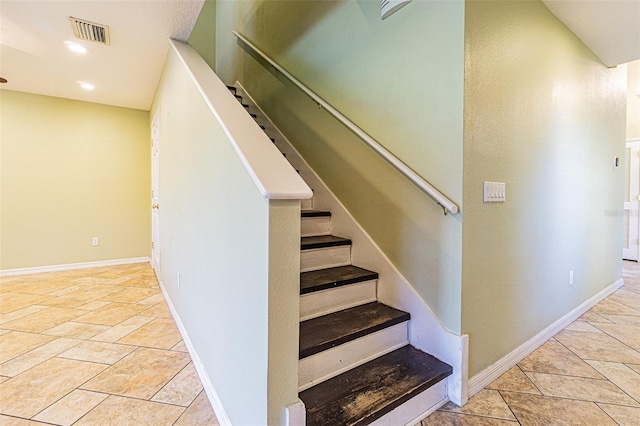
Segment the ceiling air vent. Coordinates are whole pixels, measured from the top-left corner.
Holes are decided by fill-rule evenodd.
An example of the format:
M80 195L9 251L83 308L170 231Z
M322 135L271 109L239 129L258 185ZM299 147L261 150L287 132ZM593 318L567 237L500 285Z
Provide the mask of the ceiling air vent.
M110 45L110 40L109 27L107 26L79 19L73 17L69 17L75 37L79 39Z

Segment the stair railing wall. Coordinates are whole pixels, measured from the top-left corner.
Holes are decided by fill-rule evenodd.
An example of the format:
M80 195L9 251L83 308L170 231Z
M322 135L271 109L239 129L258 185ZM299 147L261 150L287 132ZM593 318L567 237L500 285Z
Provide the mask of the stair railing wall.
M300 81L263 52L250 41L242 35L235 31L233 33L240 41L272 66L277 71L294 84L322 108L338 120L403 175L412 182L442 207L445 214L448 212L455 214L459 212L459 207L445 195L423 178L397 157L336 109Z

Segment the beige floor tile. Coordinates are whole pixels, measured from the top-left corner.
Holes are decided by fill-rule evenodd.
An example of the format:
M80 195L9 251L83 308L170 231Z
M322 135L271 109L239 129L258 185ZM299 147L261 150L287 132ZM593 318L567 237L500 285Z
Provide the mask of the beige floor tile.
M84 385L82 389L90 390L137 398L149 399L156 393L190 362L189 355L179 352L144 348L140 348L116 363Z
M617 324L629 324L640 325L640 316L622 315L606 314L602 316L604 316L608 319Z
M640 294L624 289L620 289L608 297L609 299L635 309L638 311L637 315L640 315Z
M136 303L151 306L155 305L159 303L166 303L165 300L164 296L161 291L149 297L138 302Z
M13 312L18 310L44 301L50 298L49 296L35 294L13 293L7 292L5 293L0 293L0 313L4 314Z
M0 426L41 426L46 424L44 423L13 417L8 416L0 415Z
M588 363L603 375L610 381L640 403L640 374L624 364L618 363L595 361L588 361Z
M633 315L640 315L640 311L618 302L611 299L607 298L596 305L590 310L594 312L600 314L610 314Z
M30 351L56 339L56 337L50 336L46 336L33 333L28 333L16 331L11 331L8 333L0 336L0 364Z
M453 425L458 426L514 426L519 424L517 422L469 415L440 411L436 411L425 419L419 424L422 426L449 426Z
M181 341L171 348L172 351L188 352L188 350L184 342L185 341Z
M48 308L45 306L33 305L5 314L0 314L0 325L38 312Z
M497 379L487 386L488 389L505 390L525 393L540 394L540 392L524 373L520 370L518 366L514 366Z
M135 288L124 288L124 289L110 294L101 298L100 300L121 303L135 303L139 301L143 300L159 292L159 289Z
M579 316L579 320L592 323L593 322L601 322L608 323L613 322L608 319L607 319L605 315L601 315L590 310L584 314L580 317Z
M111 302L97 300L78 306L78 310L79 309L90 311L93 311L111 304Z
M219 426L219 423L212 409L209 401L204 391L202 391L180 417L174 426Z
M110 342L115 342L148 323L153 321L153 317L136 316L136 315L105 331L91 338L91 340Z
M88 339L110 328L109 326L84 323L69 321L42 332L42 334L75 338L80 339Z
M516 416L519 422L524 426L539 426L546 425L550 426L573 425L615 426L616 424L611 418L594 403L590 402L553 398L548 397L507 392L500 392Z
M76 319L77 322L81 322L104 325L109 325L113 326L122 322L138 314L142 311L146 309L146 307L141 305L131 304L111 303L111 304L85 314Z
M527 371L585 377L602 379L603 377L588 364L570 351L560 343L556 342L546 342L518 364L522 371Z
M111 395L77 422L73 426L138 426L142 425L167 426L173 425L184 411L184 407L180 407L164 404Z
M10 377L0 376L0 383L1 383L9 379L10 379Z
M633 349L640 350L640 327L636 324L598 324L597 327L601 330L625 344Z
M41 311L6 323L2 325L3 328L21 331L38 333L56 326L65 322L69 321L82 315L84 311L64 308L50 307Z
M7 285L3 283L0 287L2 289L0 293L8 292L12 292L36 295L45 295L50 292L73 286L73 283L45 280L41 282L32 280L25 282L14 282Z
M103 291L89 290L76 290L63 296L53 297L40 303L41 305L65 308L75 308L110 294Z
M129 287L152 288L158 287L158 283L156 277L146 276L139 276L137 277L132 277L119 283L118 285L123 286Z
M108 364L113 364L132 352L137 348L134 346L130 346L104 342L90 341L86 341L60 354L59 357L84 361Z
M601 409L602 409L621 426L637 426L640 422L640 408L628 407L616 405L608 404L598 404Z
M57 338L57 339L43 345L0 365L0 375L13 377L61 353L68 349L81 343L81 340L66 338Z
M153 401L185 406L189 406L203 389L196 371L191 362L172 379L156 394L150 399Z
M469 399L468 403L464 407L460 407L450 402L440 409L446 411L472 415L496 418L515 421L516 419L500 394L497 390L484 389L479 392Z
M575 321L563 330L572 331L597 332L601 332L601 330L600 330L589 323L585 321L582 321L579 320Z
M639 374L640 374L640 365L630 364L625 364L626 366L634 371Z
M19 417L30 418L44 409L105 369L105 365L58 358L53 358L29 370L0 384L0 413Z
M557 340L582 359L640 364L640 353L627 346L605 333L593 333L570 331L563 331L555 335L556 340Z
M79 419L107 398L107 394L98 393L80 390L75 390L47 408L32 419L59 425L64 426L70 426Z
M177 344L181 340L181 336L173 320L166 318L157 318L118 341L118 343L128 344L149 347L164 349L169 349Z
M640 406L640 405L625 393L612 383L606 380L549 374L530 372L525 373L536 386L545 396L549 396L596 402L611 403L632 406Z
M166 303L159 303L141 312L140 315L145 316L168 318L172 319L173 317Z

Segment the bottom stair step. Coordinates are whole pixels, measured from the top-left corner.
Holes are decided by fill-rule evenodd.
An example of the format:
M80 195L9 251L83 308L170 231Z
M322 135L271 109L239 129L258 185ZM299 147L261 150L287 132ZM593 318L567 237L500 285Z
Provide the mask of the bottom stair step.
M301 392L299 396L306 406L306 422L307 426L333 425L348 426L369 424L441 381L452 373L452 367L425 353L408 345Z

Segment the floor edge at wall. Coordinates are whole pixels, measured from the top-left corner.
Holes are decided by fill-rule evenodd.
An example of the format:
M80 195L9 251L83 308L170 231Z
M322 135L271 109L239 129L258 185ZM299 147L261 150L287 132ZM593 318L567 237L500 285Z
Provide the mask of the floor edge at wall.
M9 276L33 274L68 270L100 267L139 263L148 263L151 259L148 257L140 257L136 258L117 259L100 261L77 263L33 267L12 269L0 270L0 277Z
M160 287L170 311L181 335L203 387L218 421L221 426L231 426L232 424L212 383L200 358L196 351L182 322L170 299L163 283L159 281Z
M552 337L572 323L590 309L622 286L624 283L622 277L610 285L578 306L532 338L493 364L472 377L469 381L468 391L469 398L497 379L515 365L529 355Z

